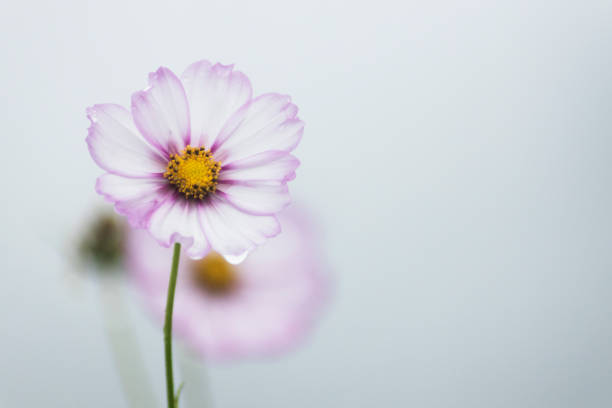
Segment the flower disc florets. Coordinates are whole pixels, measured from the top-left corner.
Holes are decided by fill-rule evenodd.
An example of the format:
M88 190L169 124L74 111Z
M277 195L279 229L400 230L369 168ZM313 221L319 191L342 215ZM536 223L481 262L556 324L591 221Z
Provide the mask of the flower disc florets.
M209 254L201 260L193 262L191 266L193 278L196 284L206 291L209 295L221 295L229 293L236 287L238 278L235 266L229 263L220 255L214 252Z
M210 194L215 192L217 185L217 181L221 165L220 161L215 161L210 150L203 148L205 147L193 148L189 145L179 154L172 154L169 161L165 172L163 176L181 193L188 199L193 199L202 200Z

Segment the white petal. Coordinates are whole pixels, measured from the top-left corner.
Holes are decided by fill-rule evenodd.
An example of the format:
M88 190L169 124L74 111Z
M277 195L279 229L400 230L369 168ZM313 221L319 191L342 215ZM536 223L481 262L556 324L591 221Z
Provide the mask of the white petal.
M224 197L235 206L245 212L256 215L271 215L280 211L290 203L290 196L286 185L276 183L270 184L258 183L236 184L222 184L220 183L217 188L217 193Z
M299 160L293 156L282 151L268 151L243 159L234 162L226 166L224 166L219 176L220 183L225 183L251 181L275 181L282 183L289 181L295 178L295 170L300 164Z
M198 220L198 209L201 204L189 202L173 194L165 201L155 209L151 216L148 227L150 232L158 241L162 245L167 247L176 242L179 242L183 244L188 255L193 258L200 258L206 255L210 248L201 225Z
M237 110L251 99L252 91L249 79L242 73L238 71L233 71L233 65L226 66L219 64L212 65L207 61L200 61L189 66L183 74L182 78L189 101L191 120L191 145L196 147L201 146L211 147L223 126Z
M217 197L213 197L200 211L200 219L212 248L223 255L235 261L256 246L262 244L267 239L280 233L280 226L274 216L257 216L246 214L238 210L228 203Z
M216 159L226 164L266 151L275 150L289 152L296 147L303 133L304 123L297 116L297 107L293 104L288 96L273 94L265 94L253 100L239 111L225 126L213 148Z
M189 143L190 133L189 107L183 86L175 74L167 68L162 67L149 75L149 88L132 94L132 112L136 126L147 140L165 154L170 154L178 152L183 149L185 145Z
M134 125L129 111L121 106L113 104L100 104L88 108L87 113L91 123L86 140L92 157L100 167L109 172L127 177L149 177L163 172L166 165L166 161L138 136L139 132Z
M147 224L150 213L164 198L167 194L167 183L163 178L151 179L126 178L112 174L106 174L98 178L96 185L96 191L103 196L109 201L115 204L117 212L127 217L130 224L135 227L143 227Z

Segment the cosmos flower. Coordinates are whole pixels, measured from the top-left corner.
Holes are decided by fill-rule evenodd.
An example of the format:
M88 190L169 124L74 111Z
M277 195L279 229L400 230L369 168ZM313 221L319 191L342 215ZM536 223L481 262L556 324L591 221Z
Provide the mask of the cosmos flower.
M184 262L179 266L174 313L174 334L206 359L223 360L248 356L276 354L293 346L303 337L319 315L327 297L329 282L316 235L312 229L310 220L291 206L279 215L284 230L279 236L254 250L243 263L235 266L213 251L203 259ZM167 268L171 250L162 247L140 230L133 230L127 238L127 265L129 274L148 307L159 321L163 321L168 276Z
M115 206L117 212L126 216L132 226L145 229L162 245L168 247L174 242L181 242L191 258L201 258L211 250L235 261L243 259L250 250L281 231L275 215L291 202L286 183L294 178L299 161L290 153L298 144L303 132L304 123L297 117L297 109L288 96L270 93L253 98L249 78L232 67L200 61L189 66L180 78L164 66L149 75L149 87L132 95L131 110L112 104L95 105L86 110L91 123L86 141L92 158L107 173L98 178L96 190Z

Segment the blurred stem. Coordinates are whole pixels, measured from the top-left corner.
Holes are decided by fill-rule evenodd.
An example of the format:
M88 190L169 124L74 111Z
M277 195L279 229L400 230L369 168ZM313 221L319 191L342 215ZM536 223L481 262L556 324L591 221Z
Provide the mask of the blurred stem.
M209 408L214 407L209 384L208 375L205 364L199 359L195 359L191 352L183 348L179 348L178 353L178 365L183 378L187 384L192 384L187 388L183 394L183 399L187 407Z
M148 380L143 360L133 328L129 318L123 294L123 280L112 275L101 279L99 287L106 331L113 356L119 375L120 380L128 405L133 408L143 407L144 406L154 408L156 404L154 393Z
M172 320L174 300L181 246L180 243L175 243L169 283L165 316L164 332L165 354L166 379L167 387L167 392L168 408L176 408L176 400L175 398L172 359Z

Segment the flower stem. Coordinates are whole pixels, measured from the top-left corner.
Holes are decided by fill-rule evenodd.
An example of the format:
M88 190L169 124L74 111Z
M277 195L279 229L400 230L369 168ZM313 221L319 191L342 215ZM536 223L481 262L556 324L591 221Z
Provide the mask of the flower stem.
M181 246L180 243L175 243L174 248L170 277L168 288L167 300L165 316L164 333L165 355L166 378L167 392L168 408L176 408L175 400L174 387L172 356L172 320L174 300Z

